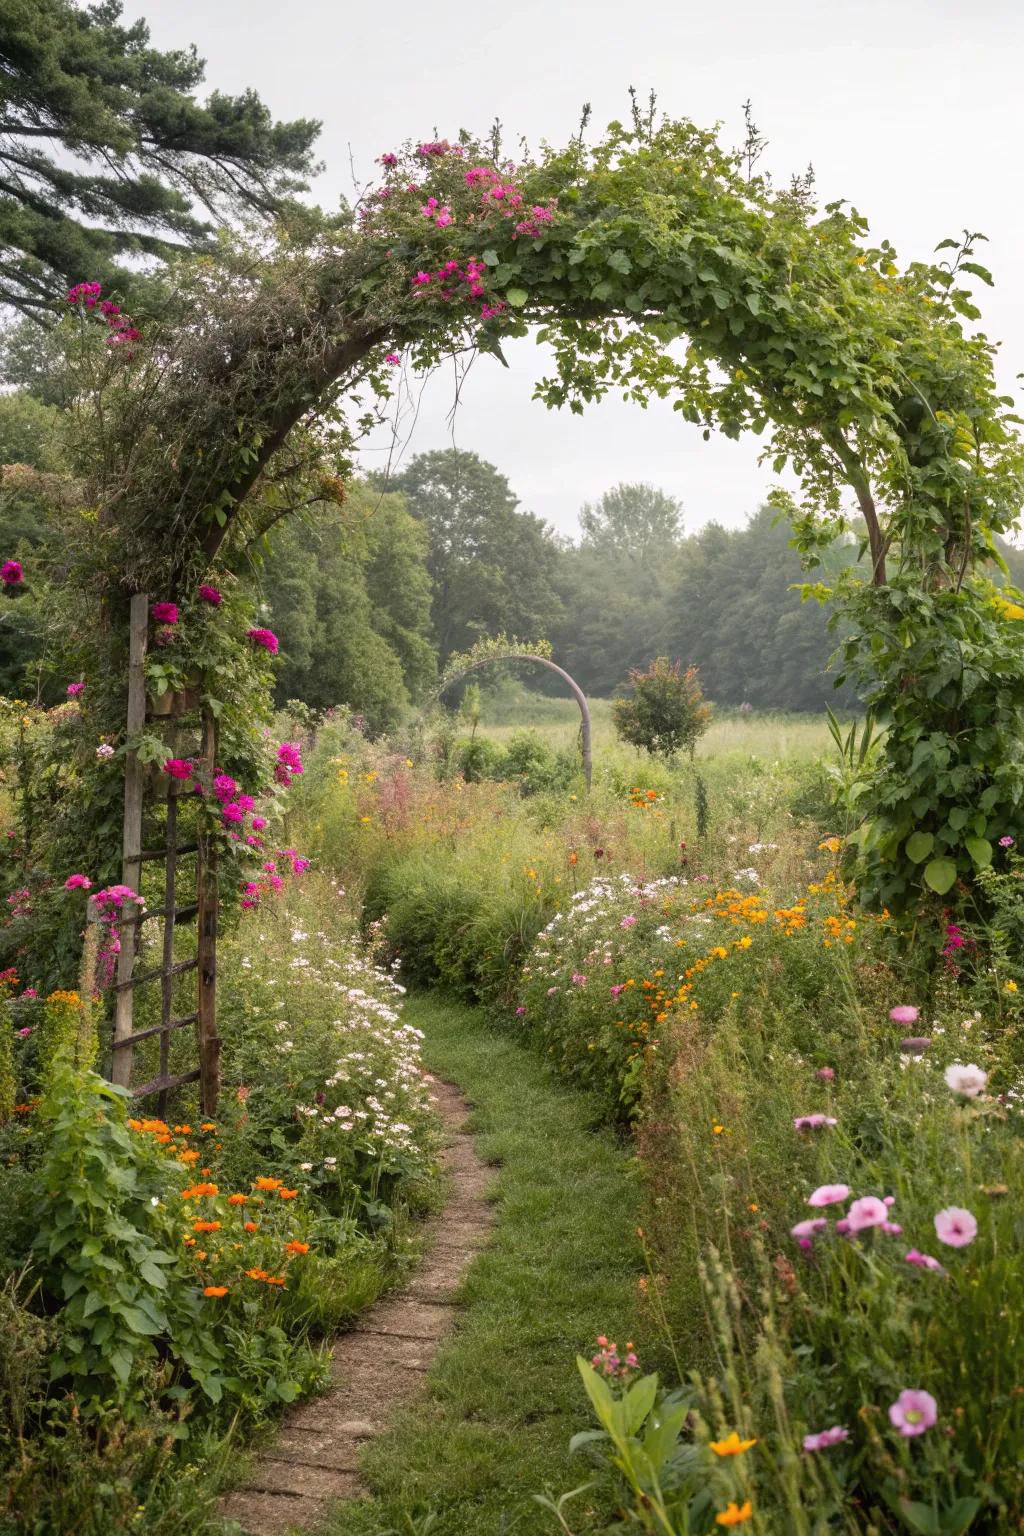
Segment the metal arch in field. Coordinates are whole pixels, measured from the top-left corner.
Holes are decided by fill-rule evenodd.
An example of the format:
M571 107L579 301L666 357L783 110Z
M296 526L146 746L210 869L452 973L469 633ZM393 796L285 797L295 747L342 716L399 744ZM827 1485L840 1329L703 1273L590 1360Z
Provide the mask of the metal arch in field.
M485 656L469 661L457 671L445 679L438 691L438 696L451 685L479 667L493 662L515 660L524 660L544 666L560 677L568 686L580 709L583 769L587 791L592 787L592 725L588 702L581 688L567 672L547 657L524 651L511 651L506 653Z

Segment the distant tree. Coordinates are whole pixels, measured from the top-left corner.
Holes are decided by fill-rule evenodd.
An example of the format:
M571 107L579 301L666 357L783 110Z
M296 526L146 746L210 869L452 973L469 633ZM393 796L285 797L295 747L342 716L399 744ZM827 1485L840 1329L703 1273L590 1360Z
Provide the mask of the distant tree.
M121 25L121 0L105 0L82 9L68 0L3 0L0 24L0 300L37 319L53 306L58 290L82 279L100 280L126 292L139 281L138 264L125 264L124 257L160 257L208 243L214 225L246 213L278 217L315 167L311 151L321 125L311 119L277 124L253 90L234 97L214 91L203 105L194 97L206 68L193 47L163 53L152 47L145 21Z
M28 577L16 600L0 604L0 695L54 697L53 684L48 687L39 668L45 646L47 620L53 613L48 603L47 574L52 559L61 555L61 548L47 549L48 542L55 542L49 516L53 499L68 471L61 430L61 412L22 391L0 396L0 545L4 558L21 558Z
M684 671L680 662L671 663L666 657L659 657L645 670L634 669L629 676L633 695L613 701L613 717L616 731L620 739L655 756L671 760L681 751L693 752L697 742L710 723L711 707L705 703L696 668L691 666Z
M399 722L410 700L421 696L436 678L435 656L430 637L430 588L423 531L405 510L400 499L355 484L342 507L323 504L308 523L285 522L274 531L264 574L264 585L275 631L282 643L277 685L279 702L295 698L316 709L345 704L366 716L372 730L387 730Z
M580 510L581 545L630 560L643 565L672 551L682 537L682 507L679 501L651 484L622 482L604 493L596 503L585 503Z
M386 482L389 489L403 492L409 512L422 524L428 538L428 566L434 586L433 625L435 641L442 663L452 653L470 649L478 637L502 633L547 636L562 614L557 588L558 549L543 520L521 510L505 476L475 453L450 448L413 457L406 469Z

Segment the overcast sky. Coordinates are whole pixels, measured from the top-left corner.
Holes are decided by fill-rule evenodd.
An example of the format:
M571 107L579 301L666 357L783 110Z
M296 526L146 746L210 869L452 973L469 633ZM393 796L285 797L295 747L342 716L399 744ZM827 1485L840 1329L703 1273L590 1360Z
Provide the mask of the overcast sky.
M351 188L350 149L361 181L372 177L375 157L408 137L455 136L462 126L482 133L498 115L509 142L564 141L576 128L581 102L593 102L595 128L628 112L627 86L656 90L662 109L706 125L720 120L729 146L742 140L742 102L751 97L758 124L771 142L763 163L780 181L813 161L821 202L845 196L870 218L874 236L892 239L902 259L927 258L939 240L968 226L990 237L980 259L994 270L997 287L982 298L987 333L1003 342L1001 381L1011 391L1024 364L1020 95L1024 61L1023 0L770 0L576 0L519 0L511 5L423 5L420 0L287 0L125 0L125 17L147 16L159 47L195 44L208 62L207 84L233 93L254 86L279 118L318 117L324 124L320 150L327 167L314 189L325 208ZM504 471L523 504L564 532L574 532L578 506L620 480L648 480L682 499L689 528L713 519L735 527L760 503L771 483L770 470L758 467L756 443L705 442L664 404L646 410L609 400L580 419L530 401L544 354L525 340L508 349L509 371L490 359L478 360L451 425L452 379L440 377L429 383L406 455L451 443L477 451Z

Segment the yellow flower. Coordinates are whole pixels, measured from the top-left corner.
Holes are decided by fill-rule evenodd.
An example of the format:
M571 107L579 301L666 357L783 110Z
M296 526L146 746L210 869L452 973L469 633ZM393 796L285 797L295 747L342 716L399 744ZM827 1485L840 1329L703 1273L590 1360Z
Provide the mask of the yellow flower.
M723 1134L725 1129L723 1125L718 1124L714 1124L712 1128L713 1130L713 1134L718 1135Z
M709 1442L711 1450L719 1457L730 1457L740 1455L756 1444L757 1440L753 1438L744 1440L739 1437L738 1433L734 1430L723 1440L717 1442L713 1441ZM752 1206L751 1210L756 1210L757 1206Z
M1004 985L1004 990L1009 993L1016 993L1018 990L1018 986L1016 982L1012 980L1008 980Z
M751 1501L747 1499L742 1506L738 1506L734 1501L730 1501L725 1511L716 1514L716 1524L725 1527L731 1527L744 1523L753 1517L753 1507Z
M828 851L832 853L838 852L842 845L841 839L835 836L826 839L818 845L819 850Z

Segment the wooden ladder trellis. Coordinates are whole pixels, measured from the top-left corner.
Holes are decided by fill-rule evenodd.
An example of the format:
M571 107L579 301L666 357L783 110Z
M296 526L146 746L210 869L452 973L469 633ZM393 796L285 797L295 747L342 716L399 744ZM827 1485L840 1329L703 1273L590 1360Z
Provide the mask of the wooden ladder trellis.
M151 909L125 904L120 921L121 937L116 970L111 1079L137 1097L158 1096L158 1114L164 1116L169 1090L198 1080L201 1112L212 1117L216 1112L219 1081L219 1040L216 1027L217 857L215 841L203 833L194 844L178 845L178 782L169 779L164 847L144 850L145 766L131 746L126 755L122 860L122 884L139 892L144 862L164 861L163 906ZM131 598L127 717L128 742L137 741L146 721L145 665L149 614L148 594L136 594ZM135 989L158 982L161 990L160 1024L137 1031L133 1029ZM170 1071L170 1036L192 1025L196 1028L198 1066L183 1072ZM163 928L160 964L136 975L143 923L162 918ZM159 1069L156 1076L141 1084L132 1083L135 1044L159 1036ZM175 979L194 970L197 974L196 1008L182 1016L173 1017ZM194 918L197 922L197 948L192 959L174 961L175 924ZM177 902L178 861L194 856L196 860L196 901L181 905ZM211 773L216 760L217 732L215 716L204 706L202 713L202 756Z

